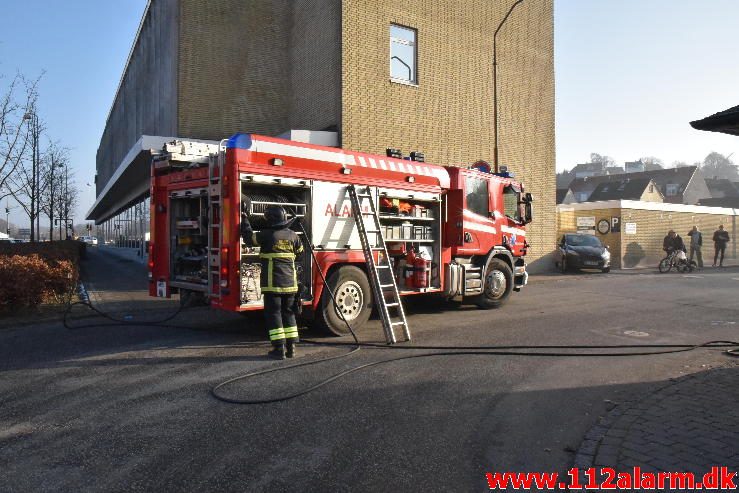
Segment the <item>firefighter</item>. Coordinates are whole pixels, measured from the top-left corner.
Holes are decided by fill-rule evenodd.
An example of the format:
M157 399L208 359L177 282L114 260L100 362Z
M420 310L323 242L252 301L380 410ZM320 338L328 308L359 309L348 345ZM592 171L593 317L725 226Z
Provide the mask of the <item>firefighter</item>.
M297 234L289 228L290 222L283 207L273 205L266 208L264 214L268 227L255 234L244 211L242 212L241 225L241 234L245 244L249 246L259 246L261 266L260 284L264 302L264 314L266 325L273 348L267 355L275 360L295 357L298 338L298 331L295 312L296 297L299 291L295 261L303 252L303 246Z

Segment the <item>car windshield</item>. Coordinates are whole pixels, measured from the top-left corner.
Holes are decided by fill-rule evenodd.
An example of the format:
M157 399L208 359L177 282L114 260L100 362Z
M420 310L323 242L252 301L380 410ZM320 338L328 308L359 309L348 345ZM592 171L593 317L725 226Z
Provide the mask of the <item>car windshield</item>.
M571 246L584 246L601 247L602 245L599 239L593 236L587 235L565 235L566 243Z

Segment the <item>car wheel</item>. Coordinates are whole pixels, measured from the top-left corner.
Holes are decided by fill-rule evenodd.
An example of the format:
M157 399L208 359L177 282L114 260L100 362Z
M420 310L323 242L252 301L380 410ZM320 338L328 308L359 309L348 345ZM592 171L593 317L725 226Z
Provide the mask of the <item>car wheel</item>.
M602 269L602 273L609 273L610 271L610 267L606 267Z
M475 298L475 304L482 309L487 309L496 308L502 305L509 296L512 291L514 282L512 272L510 267L505 261L495 258L489 262L485 275L485 285L483 293Z
M356 266L344 265L335 270L329 275L327 282L334 293L337 303L335 304L328 290L324 288L316 317L316 323L322 328L337 336L350 335L349 329L339 313L341 312L346 320L355 332L361 329L367 322L371 314L373 297L370 285L365 273Z

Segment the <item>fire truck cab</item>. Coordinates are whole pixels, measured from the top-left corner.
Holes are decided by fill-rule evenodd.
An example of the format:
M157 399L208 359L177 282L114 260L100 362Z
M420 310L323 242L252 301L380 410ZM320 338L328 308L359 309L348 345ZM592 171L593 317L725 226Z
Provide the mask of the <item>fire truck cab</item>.
M151 240L149 254L150 295L168 298L178 291L183 302L198 299L230 312L262 309L258 248L245 247L238 232L242 214L246 214L255 230L265 226L263 215L265 207L277 203L301 222L293 227L314 252L316 263L308 252L298 261L298 278L305 287L302 300L314 322L339 335L347 332L339 312L357 329L367 322L373 309L373 297L356 221L362 220L369 231L371 217L354 213L347 189L351 183L372 196L401 296L418 295L436 296L490 308L501 306L511 293L527 284L525 256L527 249L525 226L532 218L532 197L507 173L491 173L485 162L470 168L436 166L423 162L421 153L413 153L414 159L374 155L250 134L237 134L217 145L180 140L167 144L151 161ZM336 305L325 290L316 262L336 295Z

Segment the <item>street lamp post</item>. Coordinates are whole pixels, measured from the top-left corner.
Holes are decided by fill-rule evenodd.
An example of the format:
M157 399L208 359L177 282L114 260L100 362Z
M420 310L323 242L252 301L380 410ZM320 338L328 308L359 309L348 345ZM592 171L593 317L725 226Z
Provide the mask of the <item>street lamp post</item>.
M30 202L31 216L31 225L30 238L31 242L39 240L40 226L40 179L39 146L39 138L41 130L35 106L33 106L30 111L24 114L23 120L28 120L31 128L32 148L32 169Z
M64 202L64 210L66 229L65 235L66 239L70 239L69 228L69 201L68 178L68 166L65 166L65 174L64 179L65 177Z
M497 85L497 36L499 32L516 6L522 3L525 0L516 0L510 8L500 23L495 31L493 39L493 87L494 91L493 102L494 106L493 111L494 137L494 153L493 157L494 161L494 172L498 173L499 168L498 145L498 108Z
M53 243L53 235L54 229L53 225L54 211L54 186L55 176L54 171L57 166L55 159L54 154L52 154L51 159L50 175L50 179L49 183L50 189L49 198L50 196L49 210L50 232L49 237L49 241ZM63 163L58 163L59 170L64 166ZM60 240L62 239L60 235Z

